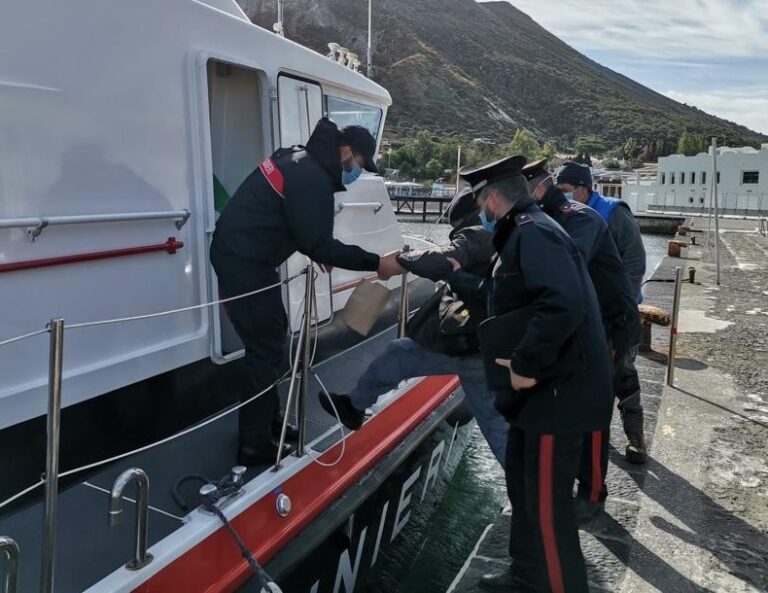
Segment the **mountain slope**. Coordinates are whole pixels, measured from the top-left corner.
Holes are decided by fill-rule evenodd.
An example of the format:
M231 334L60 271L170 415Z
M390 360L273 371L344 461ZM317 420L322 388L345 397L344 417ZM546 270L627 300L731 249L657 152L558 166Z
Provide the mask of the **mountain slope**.
M526 127L542 138L554 138L563 146L570 146L576 137L592 133L617 146L633 136L642 144L654 141L674 142L685 130L717 135L730 144L758 144L767 137L663 96L587 58L538 25L534 20L505 1L478 3L472 0L378 0L374 1L374 78L390 90L394 101L387 124L389 136L405 137L422 128L438 133L456 133L468 137L489 137L507 141L518 127ZM287 36L325 54L328 41L337 41L364 57L367 40L366 2L351 3L346 0L285 0L285 24ZM238 0L254 23L270 28L275 19L275 0Z

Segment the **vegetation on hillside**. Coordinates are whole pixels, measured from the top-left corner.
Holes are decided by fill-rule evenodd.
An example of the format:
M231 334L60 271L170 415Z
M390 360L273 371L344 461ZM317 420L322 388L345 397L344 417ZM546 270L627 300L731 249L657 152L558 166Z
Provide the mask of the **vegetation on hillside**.
M412 144L423 129L441 145L461 136L465 143L482 138L504 147L514 140L520 130L528 130L515 143L522 153L532 155L545 145L567 154L589 156L611 153L618 158L649 161L676 151L681 143L687 153L694 149L695 139L717 136L723 144L757 146L768 138L737 124L707 114L697 108L674 101L607 68L579 53L506 1L480 2L473 0L384 0L374 3L374 79L389 90L393 100L384 135L395 144ZM361 56L365 55L367 16L364 3L356 4L343 0L285 0L286 29L288 37L325 54L329 40L341 43ZM257 23L270 29L275 20L275 0L238 0L248 15ZM433 174L449 161L438 152L425 163Z

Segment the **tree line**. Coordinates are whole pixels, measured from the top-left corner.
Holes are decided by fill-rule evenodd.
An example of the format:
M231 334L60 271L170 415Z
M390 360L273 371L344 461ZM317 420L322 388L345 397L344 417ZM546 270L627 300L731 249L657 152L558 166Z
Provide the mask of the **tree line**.
M602 138L596 135L579 136L571 146L559 146L555 140L540 141L530 130L519 128L507 143L480 138L471 140L455 135L439 137L425 130L420 131L411 139L383 149L378 164L380 168L397 171L400 178L428 182L439 180L450 182L455 181L459 147L461 147L461 166L475 166L508 155L523 154L530 160L547 159L553 167L566 158L592 165L592 158L600 158L607 169L636 169L648 162L656 162L658 158L675 153L691 156L708 150L709 138L703 134L685 131L678 139L672 137L647 140L639 140L631 136L620 146L611 146Z

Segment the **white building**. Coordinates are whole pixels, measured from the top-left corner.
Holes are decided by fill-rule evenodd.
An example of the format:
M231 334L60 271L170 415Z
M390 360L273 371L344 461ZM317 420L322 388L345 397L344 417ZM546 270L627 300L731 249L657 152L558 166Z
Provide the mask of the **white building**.
M689 211L694 212L708 210L713 172L711 148L709 154L701 153L693 157L674 155L660 158L655 181L651 183L633 180L628 183L623 196L634 211L659 210ZM718 148L718 171L717 176L719 203L723 213L755 213L768 210L768 144L763 144L760 150L749 147L736 148L726 147Z

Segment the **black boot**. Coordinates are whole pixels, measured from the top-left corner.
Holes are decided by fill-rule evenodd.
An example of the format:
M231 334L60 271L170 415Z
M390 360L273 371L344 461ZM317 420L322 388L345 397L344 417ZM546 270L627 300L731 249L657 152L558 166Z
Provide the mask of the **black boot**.
M626 460L635 464L643 464L647 462L647 453L643 432L628 432L627 435L628 442L625 451Z
M275 441L279 442L281 434L283 421L285 417L281 414L278 414L273 417L272 426L272 435ZM286 431L286 442L298 442L298 428L288 423Z
M511 568L509 568L497 573L491 573L483 575L479 580L478 584L481 589L492 592L507 593L523 593L531 589L526 588L524 583L515 573Z
M591 522L601 516L605 510L605 501L600 501L596 503L582 496L576 496L574 499L574 512L577 524L577 525L581 526Z
M348 395L344 394L329 393L330 397L342 424L351 430L356 430L360 429L365 418L365 412L359 410L354 407ZM327 413L335 418L336 414L325 393L321 391L319 395L320 404Z

